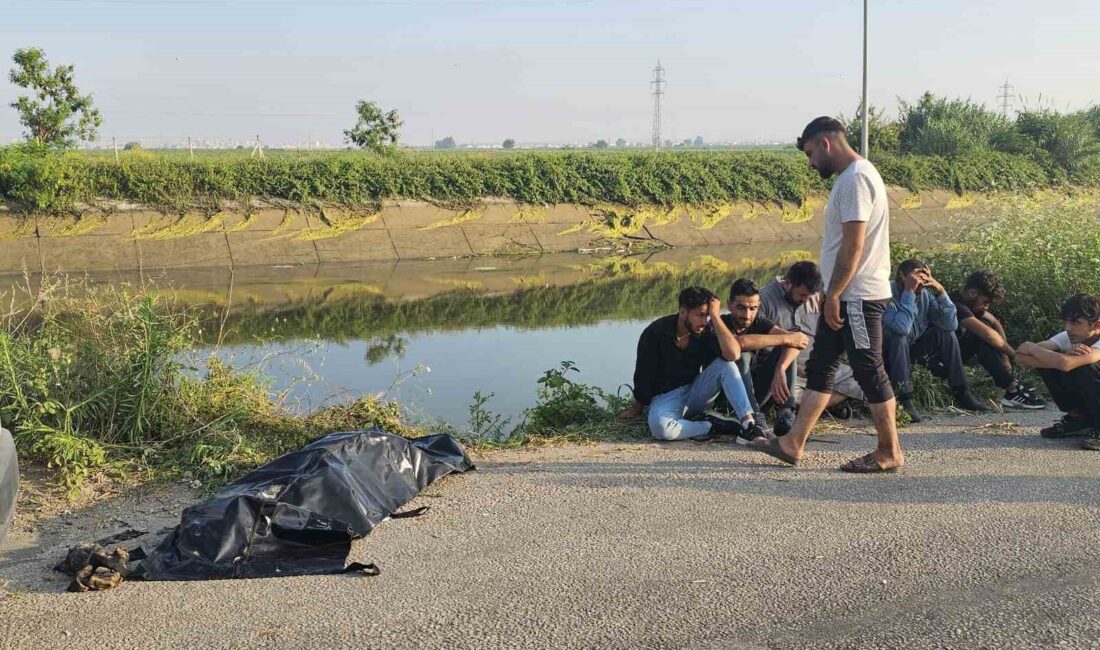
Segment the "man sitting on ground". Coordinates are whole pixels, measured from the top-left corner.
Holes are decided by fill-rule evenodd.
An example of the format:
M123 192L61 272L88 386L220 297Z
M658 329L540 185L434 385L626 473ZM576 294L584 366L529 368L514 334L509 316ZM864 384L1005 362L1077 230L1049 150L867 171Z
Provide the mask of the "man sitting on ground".
M963 409L985 413L990 408L973 397L968 385L958 339L955 334L958 325L956 308L941 284L933 277L927 265L921 260L907 259L899 265L892 288L893 296L883 316L884 332L884 353L887 371L893 384L900 403L914 422L920 422L923 418L912 402L911 362L916 362L927 367L934 375L948 380L956 404Z
M777 436L789 431L794 419L793 413L792 392L797 370L795 362L800 351L808 346L809 338L801 332L789 332L759 313L761 302L760 292L753 280L741 278L735 281L731 287L729 297L729 314L723 316L727 326L736 337L742 351L738 364L757 422L762 425L766 422L759 406L770 398L782 407L777 422ZM757 352L773 348L779 348L762 362L754 363Z
M811 351L820 314L822 297L820 292L823 282L818 265L811 261L800 261L790 266L784 276L777 277L760 290L761 301L759 315L768 319L787 332L800 332L808 337L809 345L800 351L796 360L797 376L788 387L790 395L785 403L775 399L774 389L772 396L777 408L775 435L785 435L794 423L798 397L805 385L805 365ZM850 399L863 400L863 393L855 379L851 367L846 364L838 364L834 388L828 406L830 414L851 417L850 407L841 411L841 407ZM773 359L780 352L771 347L756 352L756 366L775 367Z
M638 415L642 406L649 405L648 423L652 435L659 440L707 439L717 434L736 434L738 442L744 444L766 434L755 421L753 409L737 366L741 351L739 344L721 317L720 301L712 292L702 287L690 287L680 292L678 313L657 319L644 329L638 344L634 388ZM720 393L724 394L740 421L732 421L706 414Z
M1087 436L1082 448L1100 451L1100 296L1079 293L1067 299L1060 310L1060 316L1064 321L1065 330L1041 343L1025 342L1015 351L1017 363L1038 370L1058 407L1065 415L1060 421L1039 431L1044 438L1060 438Z
M1004 327L988 309L995 303L1003 299L1005 294L1004 286L997 276L985 270L979 270L968 276L961 291L952 292L951 297L956 307L959 324L958 334L962 360L967 362L976 355L980 363L992 377L997 387L1005 391L1001 398L1001 404L1007 407L1037 410L1045 407L1045 402L1014 378L1013 363L1016 353L1008 342Z

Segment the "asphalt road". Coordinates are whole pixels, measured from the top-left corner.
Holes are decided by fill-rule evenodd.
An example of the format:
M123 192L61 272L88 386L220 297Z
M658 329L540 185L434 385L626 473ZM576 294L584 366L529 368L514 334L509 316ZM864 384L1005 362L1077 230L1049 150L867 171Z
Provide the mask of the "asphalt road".
M1034 432L1056 416L1050 411L1032 415L939 418L908 430L903 437L909 465L897 476L849 476L834 468L873 443L861 430L822 433L805 468L788 469L759 454L724 444L608 444L498 453L479 459L480 471L442 481L417 500L433 509L422 518L385 522L352 556L373 561L384 571L379 577L336 576L183 583L126 582L113 592L61 594L66 582L47 570L67 543L93 537L89 521L101 522L96 535L135 521L148 527L172 521L178 504L154 491L121 497L14 534L0 546L0 577L9 579L7 597L0 596L0 646L16 648L299 648L627 648L1100 647L1100 453L1078 450L1079 441L1043 441Z

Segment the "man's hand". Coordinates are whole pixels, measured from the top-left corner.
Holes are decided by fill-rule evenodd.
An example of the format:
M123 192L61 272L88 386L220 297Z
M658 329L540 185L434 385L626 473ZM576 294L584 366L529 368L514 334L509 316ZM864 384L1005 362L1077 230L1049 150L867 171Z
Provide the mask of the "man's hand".
M830 294L826 296L824 308L824 314L827 325L834 330L840 330L843 326L845 321L841 316L840 302L839 297L834 294Z
M934 278L929 269L920 269L918 272L921 286L927 286L931 288L936 295L941 295L945 293L944 287L936 280Z
M1089 355L1093 349L1089 346L1084 344L1075 344L1071 350L1068 354L1075 356L1082 356Z
M642 416L643 406L640 402L635 399L631 405L616 415L616 419L622 422L628 421L640 418Z
M914 293L918 291L922 284L922 280L921 269L914 269L904 276L903 281L904 290Z
M778 405L786 404L790 396L790 390L787 384L786 372L777 367L771 387L771 392L774 403Z
M795 331L787 334L785 338L786 340L785 345L788 347L796 348L800 350L806 349L809 345L809 339L807 335L799 331Z
M708 314L713 321L721 317L721 307L720 300L716 297L710 299L708 306Z

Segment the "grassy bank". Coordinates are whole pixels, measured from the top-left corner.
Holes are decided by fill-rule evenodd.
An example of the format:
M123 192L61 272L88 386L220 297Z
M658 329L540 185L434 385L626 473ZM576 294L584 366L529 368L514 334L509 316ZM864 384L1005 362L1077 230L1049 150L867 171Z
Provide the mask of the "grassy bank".
M778 200L797 201L828 188L798 151L569 152L461 153L442 154L405 152L382 156L353 152L289 154L254 160L240 152L211 152L192 159L141 151L123 153L117 163L112 156L86 152L52 153L32 152L23 147L0 148L0 197L24 211L64 212L105 199L138 203L171 212L193 209L213 211L225 200L246 204L252 199L304 203L320 201L351 205L369 205L385 199L420 199L448 205L471 205L486 197L502 197L532 204L573 203L591 205L601 203L674 205ZM950 157L900 155L875 157L887 183L914 189L942 188L958 192L1003 190L1026 191L1066 181L1064 175L1051 174L1028 156L981 151Z

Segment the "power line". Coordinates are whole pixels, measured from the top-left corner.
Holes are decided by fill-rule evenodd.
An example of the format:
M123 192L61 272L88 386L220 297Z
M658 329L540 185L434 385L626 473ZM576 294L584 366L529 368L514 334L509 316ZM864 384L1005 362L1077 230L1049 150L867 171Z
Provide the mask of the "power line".
M654 102L653 111L653 120L652 143L654 149L659 149L661 145L662 125L662 117L661 113L662 105L662 100L664 93L664 85L667 83L664 77L665 70L658 59L657 65L654 69L654 79L650 82L653 89L653 98Z
M1001 91L1001 95L998 96L1002 103L1002 117L1007 119L1010 103L1010 99L1015 96L1009 93L1015 88L1009 84L1006 77L1005 83L1000 87Z

